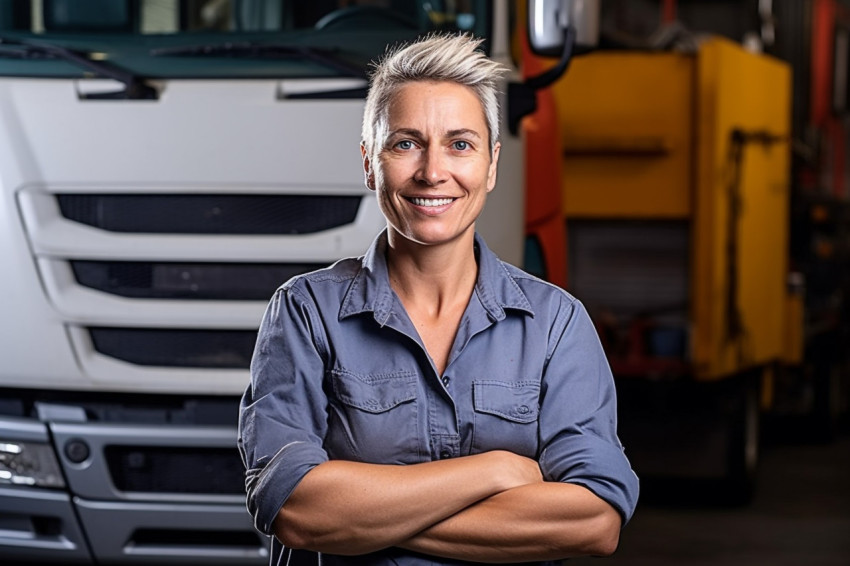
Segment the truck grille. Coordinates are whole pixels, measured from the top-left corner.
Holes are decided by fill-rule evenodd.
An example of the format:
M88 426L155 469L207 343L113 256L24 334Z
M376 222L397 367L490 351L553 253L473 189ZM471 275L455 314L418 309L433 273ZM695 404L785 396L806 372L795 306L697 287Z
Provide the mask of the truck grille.
M268 300L279 285L296 275L317 269L326 265L315 263L271 264L198 263L106 261L75 261L70 262L76 280L80 285L115 295L132 298L162 299L233 300Z
M244 369L249 367L256 339L257 332L252 330L216 330L152 329L92 327L89 330L94 349L102 354L131 363L146 366L194 367L205 368Z
M294 194L291 186L267 186L262 192L239 186L217 185L211 192L135 184L104 193L103 187L27 185L18 191L17 202L43 283L43 289L67 330L68 341L81 360L82 371L96 381L111 384L122 369L118 362L128 363L140 391L196 391L218 395L243 390L264 308L280 285L301 274L326 267L339 258L361 253L385 225L376 201L358 186L305 186L309 194Z
M104 451L108 467L113 483L118 490L126 492L161 493L215 494L244 494L243 467L236 449L193 447L106 446Z
M354 221L362 198L358 196L304 195L197 195L129 194L111 195L89 194L64 194L57 194L60 212L67 219L109 231L132 233L282 235L309 234L349 224Z

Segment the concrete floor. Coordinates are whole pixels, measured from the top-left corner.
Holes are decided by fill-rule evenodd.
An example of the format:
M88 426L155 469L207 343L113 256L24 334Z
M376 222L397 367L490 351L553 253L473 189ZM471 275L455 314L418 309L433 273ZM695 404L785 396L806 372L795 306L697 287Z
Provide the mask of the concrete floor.
M850 566L850 430L845 426L834 443L816 444L793 438L793 423L782 426L767 427L762 450L757 489L753 502L749 506L732 507L720 503L710 484L695 481L664 485L646 481L636 514L623 533L619 550L613 557L604 560L585 558L567 561L570 566L586 564L620 566L691 565Z

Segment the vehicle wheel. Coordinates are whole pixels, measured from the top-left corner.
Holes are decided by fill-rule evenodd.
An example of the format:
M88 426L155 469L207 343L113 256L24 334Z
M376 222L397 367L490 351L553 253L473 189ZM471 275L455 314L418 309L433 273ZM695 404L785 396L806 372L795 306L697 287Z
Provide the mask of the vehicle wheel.
M757 376L745 375L734 386L728 425L727 450L727 491L730 501L735 504L746 504L752 501L755 489L757 470L759 461L760 429L759 389Z

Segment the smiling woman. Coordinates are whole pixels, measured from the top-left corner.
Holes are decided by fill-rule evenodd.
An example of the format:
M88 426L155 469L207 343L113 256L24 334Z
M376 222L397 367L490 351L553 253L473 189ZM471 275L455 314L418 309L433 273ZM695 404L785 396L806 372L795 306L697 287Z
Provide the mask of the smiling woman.
M483 208L487 195L495 186L499 149L498 143L489 152L487 126L481 104L470 87L450 82L414 82L400 87L388 108L386 141L380 147L374 160L362 148L367 187L377 191L379 204L388 221L390 246L394 248L413 244L431 246L448 243L460 238L464 249L471 250L475 221Z
M497 259L474 229L495 182L500 150L495 84L503 69L478 50L481 41L462 36L431 36L389 53L377 66L366 102L361 149L366 185L375 192L388 226L363 257L343 260L326 269L292 279L277 291L265 313L252 363L252 381L242 400L239 443L247 469L248 505L260 529L274 536L272 564L454 564L458 561L543 563L578 555L609 555L617 546L620 529L634 511L639 487L616 434L616 402L613 380L598 339L583 306L569 294Z

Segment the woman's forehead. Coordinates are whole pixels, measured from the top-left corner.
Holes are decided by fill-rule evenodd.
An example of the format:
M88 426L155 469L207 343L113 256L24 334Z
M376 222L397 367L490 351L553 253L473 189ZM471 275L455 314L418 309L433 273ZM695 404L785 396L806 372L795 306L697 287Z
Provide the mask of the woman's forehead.
M436 126L452 130L472 130L482 137L486 137L487 127L483 105L472 88L453 82L420 81L407 83L400 86L389 100L386 116L389 130L424 127L426 125Z

